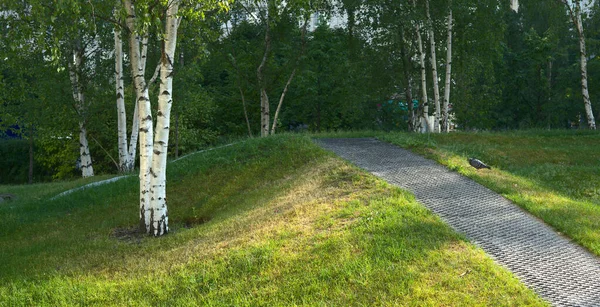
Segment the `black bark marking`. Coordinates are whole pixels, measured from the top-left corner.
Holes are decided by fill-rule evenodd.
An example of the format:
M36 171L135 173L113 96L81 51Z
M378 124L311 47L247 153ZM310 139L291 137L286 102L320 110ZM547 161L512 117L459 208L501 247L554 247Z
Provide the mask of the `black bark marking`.
M145 221L145 210L143 204L140 208L140 218L139 222L140 230L146 233L147 229ZM144 200L142 197L141 201L143 202Z
M159 155L163 152L156 150L153 151L155 155Z

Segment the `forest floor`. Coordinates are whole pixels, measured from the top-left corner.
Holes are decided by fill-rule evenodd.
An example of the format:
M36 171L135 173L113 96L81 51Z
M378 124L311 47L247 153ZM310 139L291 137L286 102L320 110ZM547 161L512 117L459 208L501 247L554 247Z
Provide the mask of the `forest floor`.
M306 136L283 135L264 139L257 139L196 155L168 164L170 234L160 238L147 237L136 230L138 188L135 176L105 185L78 191L53 200L48 199L64 190L87 184L90 180L30 186L0 186L0 192L22 195L18 200L0 204L0 306L130 305L219 306L337 305L438 306L543 306L548 305L512 275L415 201L411 194L394 187L322 150ZM405 136L387 135L405 142Z

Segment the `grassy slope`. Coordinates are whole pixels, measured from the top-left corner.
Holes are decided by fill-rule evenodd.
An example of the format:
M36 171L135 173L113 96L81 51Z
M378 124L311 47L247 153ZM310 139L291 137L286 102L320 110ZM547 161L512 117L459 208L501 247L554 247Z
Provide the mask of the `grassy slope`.
M168 190L172 232L166 237L155 239L136 235L125 230L136 225L137 184L134 177L90 190L77 192L55 201L47 201L22 199L0 207L0 305L5 306L34 305L268 305L355 305L456 306L545 305L534 294L503 269L494 264L482 251L473 247L415 201L412 196L353 167L316 147L308 138L284 136L257 140L193 156L170 165ZM115 228L119 234L130 234L115 238Z
M600 257L600 181L597 176L600 172L600 133L585 131L525 131L506 133L454 133L447 135L413 135L397 133L387 134L380 134L379 138L402 146L433 159L473 179L506 197L596 254ZM468 165L466 158L472 156L477 157L493 166L493 170L476 171Z

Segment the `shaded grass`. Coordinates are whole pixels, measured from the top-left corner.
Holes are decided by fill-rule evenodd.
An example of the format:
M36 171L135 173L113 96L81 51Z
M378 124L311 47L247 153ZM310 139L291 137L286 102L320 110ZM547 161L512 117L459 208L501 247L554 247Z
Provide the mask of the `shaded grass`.
M471 178L504 196L587 248L600 257L600 181L597 176L600 172L600 134L592 131L521 131L500 133L453 133L445 135L423 135L396 133L377 135L381 139L402 146L437 161L458 172ZM466 158L473 156L478 158L493 166L492 170L477 171L469 166Z
M9 193L13 194L17 197L15 201L32 202L30 201L41 200L49 198L67 190L83 186L87 184L116 177L115 175L102 175L86 178L80 178L75 180L47 183L41 183L29 185L0 185L0 194Z
M406 193L341 161L317 147L306 137L285 136L256 140L192 156L169 165L169 192L171 234L158 239L143 237L114 238L114 229L128 229L137 225L137 181L131 178L89 190L75 192L59 200L23 202L18 208L0 210L0 218L7 223L0 226L0 246L4 247L0 256L0 305L12 306L109 305L146 305L184 306L213 305L274 306L287 305L488 306L541 305L545 304L506 271L496 265L481 251L468 243Z

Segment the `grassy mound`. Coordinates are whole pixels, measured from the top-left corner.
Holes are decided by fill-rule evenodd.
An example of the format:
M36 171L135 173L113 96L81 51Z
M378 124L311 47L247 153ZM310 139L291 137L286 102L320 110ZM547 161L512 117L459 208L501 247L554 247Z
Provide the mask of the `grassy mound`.
M138 188L135 176L92 189L76 192L52 201L40 198L55 193L43 185L36 186L36 197L20 199L0 208L0 247L0 306L135 305L196 306L200 305L253 306L303 305L484 306L546 305L537 296L416 202L412 196L346 163L317 147L306 137L279 136L265 139L254 140L191 156L168 165L168 190L171 232L162 238L150 238L136 233ZM1 187L8 192L17 189L26 194L28 187Z

